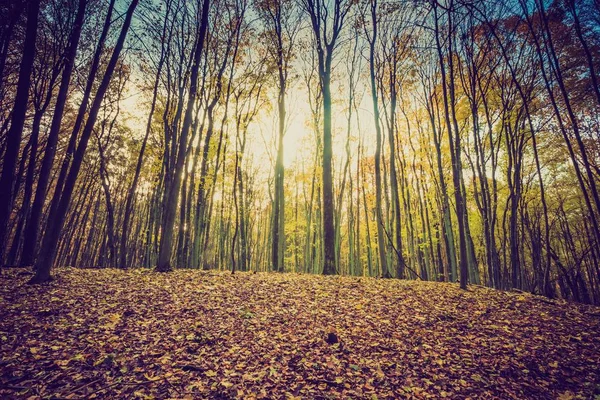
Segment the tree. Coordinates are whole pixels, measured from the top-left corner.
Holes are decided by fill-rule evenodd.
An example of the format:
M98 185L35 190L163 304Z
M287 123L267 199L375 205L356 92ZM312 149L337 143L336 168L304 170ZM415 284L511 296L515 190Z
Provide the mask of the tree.
M257 2L256 6L265 25L265 31L263 35L267 40L267 53L277 72L277 85L278 89L277 98L278 131L277 156L275 165L274 192L272 226L271 260L273 269L282 273L284 269L283 261L285 242L285 209L284 186L283 143L286 127L286 97L290 70L294 55L294 49L296 45L296 38L300 28L300 15L293 0L262 0Z
M454 193L459 231L459 251L460 285L463 290L467 288L469 265L469 256L467 252L467 224L468 224L461 180L462 171L461 152L460 133L457 120L455 107L456 103L454 80L453 48L452 33L453 28L452 15L454 4L452 0L444 7L447 14L447 26L448 32L447 39L449 55L445 56L442 44L438 10L440 6L436 0L433 3L436 46L439 58L445 119L452 164L452 173L454 188ZM449 70L446 74L446 62Z
M385 229L382 208L382 188L381 165L382 138L381 119L380 115L376 81L375 49L377 40L378 28L378 17L377 0L370 0L370 8L371 32L366 34L369 42L369 65L371 90L371 94L373 105L373 112L376 135L375 166L376 204L377 226L377 237L379 261L383 278L391 278L387 263L386 247L387 239L385 233Z
M338 43L347 16L355 1L349 0L327 0L323 2L316 0L301 0L304 9L310 19L313 37L313 44L317 53L320 87L323 98L323 157L322 161L323 177L323 226L324 238L323 242L324 250L323 274L328 275L335 274L337 270L335 260L334 208L333 200L332 145L332 104L331 83L333 56L334 51Z
M172 4L172 0L167 0L166 4L166 8L162 30L160 37L160 53L156 68L156 75L153 88L150 110L147 119L145 132L136 164L134 176L126 198L121 234L120 251L120 268L128 268L127 257L127 245L129 238L130 221L133 210L133 203L143 164L147 145L150 134L152 130L152 123L157 100L160 81L166 56L166 50L170 44L173 33L172 25L169 29L169 19L171 12Z
M15 167L18 157L28 104L31 76L35 55L35 47L37 35L38 19L40 0L29 0L27 7L27 17L26 34L23 46L24 50L20 65L17 87L10 128L7 135L6 146L0 179L0 187L4 191L4 195L0 197L0 266L4 265L4 254L8 237L8 224L14 200Z
M182 173L187 152L188 140L188 136L192 122L194 106L196 100L198 84L198 74L208 23L208 16L210 4L210 0L203 0L201 16L199 22L199 29L197 35L190 80L190 87L188 97L187 106L180 136L175 168L172 177L173 181L169 186L166 198L165 211L162 223L162 232L159 255L156 268L159 272L166 272L172 269L171 263L173 230L175 223L176 211L178 198L181 185Z
M64 65L59 89L56 99L53 116L48 136L43 160L38 179L35 196L31 209L31 213L24 230L24 244L21 259L21 265L33 265L36 258L39 227L41 223L41 218L49 184L51 171L54 160L67 99L73 70L86 10L87 0L79 0L77 10L69 41L69 45L64 54Z
M98 115L99 110L111 80L113 72L116 66L128 32L134 12L140 0L132 0L128 8L119 36L104 74L96 93L74 157L65 182L65 186L60 197L60 201L56 209L56 214L51 216L47 224L47 228L42 243L41 253L35 265L36 272L30 283L36 284L45 282L51 279L50 272L56 258L57 246L76 182L84 155Z

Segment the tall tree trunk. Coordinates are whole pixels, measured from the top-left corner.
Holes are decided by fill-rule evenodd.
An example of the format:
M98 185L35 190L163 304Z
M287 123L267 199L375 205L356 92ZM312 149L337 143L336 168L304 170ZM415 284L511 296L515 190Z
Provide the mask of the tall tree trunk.
M331 275L337 273L335 262L335 239L334 216L333 191L332 154L332 107L331 88L330 84L331 78L331 53L328 53L327 58L324 63L321 63L323 67L321 73L322 79L323 101L323 122L324 126L323 135L323 162L322 166L323 192L323 214L324 254L323 275Z
M285 243L285 232L284 228L285 216L284 182L283 147L283 140L285 132L285 125L286 111L285 102L286 82L284 78L283 72L282 59L279 62L279 82L278 105L278 144L274 178L275 184L273 206L272 241L271 254L271 259L273 270L280 272L284 271L283 259Z
M387 278L392 277L387 268L386 245L386 239L384 223L382 212L382 188L381 165L382 138L381 125L376 83L375 68L375 48L377 37L377 0L371 0L372 35L369 39L370 49L369 55L371 92L374 114L374 121L376 133L375 168L376 202L377 237L379 260L381 268L382 277Z
M0 198L0 266L4 265L4 254L9 234L8 227L14 199L13 189L15 180L15 169L19 153L28 104L31 75L34 63L40 0L29 0L27 11L27 22L25 38L23 45L23 55L21 60L14 104L10 128L7 135L2 172L0 176L0 186L5 192Z
M43 239L40 256L36 263L36 273L29 283L41 283L50 280L50 272L56 256L57 244L63 227L64 221L87 146L96 121L99 110L109 85L127 35L131 22L133 14L140 0L132 0L126 14L124 22L109 62L93 102L78 146L68 175L65 182L65 186L58 205L55 215L49 217L46 232Z
M36 262L38 237L40 230L42 213L47 194L53 164L55 158L62 120L70 86L70 82L85 15L87 0L80 0L74 25L71 35L68 49L65 54L65 64L61 79L61 83L57 97L53 116L40 172L34 200L29 220L25 230L24 243L21 260L21 265L32 265ZM93 78L89 78L82 105L87 103L91 89ZM105 37L108 30L108 23L111 17L107 18L103 32ZM112 15L112 9L115 0L111 0L108 13ZM57 184L56 190L59 194L63 184ZM97 52L95 60L96 66L99 61L99 50ZM90 72L95 77L95 67ZM84 112L80 112L81 117L77 117L82 120Z
M448 13L448 48L451 50L448 56L449 78L446 73L446 63L440 38L438 10L437 5L434 6L435 22L435 37L437 50L440 64L441 82L443 94L445 121L447 127L450 151L452 162L452 175L453 179L455 203L459 230L459 249L460 285L463 290L467 288L469 266L468 265L469 255L467 254L466 219L466 209L462 192L461 181L461 169L460 132L456 120L456 113L454 109L455 104L453 78L454 80L452 57L452 25L451 21L452 3L451 0ZM452 112L452 123L451 120L451 110Z
M436 161L437 171L440 187L441 208L442 230L444 241L444 247L449 268L439 268L445 270L445 273L440 277L442 280L454 282L457 278L456 248L455 243L454 232L452 226L452 219L450 210L449 197L443 167L442 154L441 131L436 124L436 119L434 114L435 104L433 100L434 95L431 95L427 105L436 155Z
M405 279L405 261L403 255L401 216L396 160L396 116L397 94L395 86L396 77L395 73L390 77L392 81L390 85L390 106L388 134L388 138L390 150L390 178L394 223L395 230L396 264L396 278L401 279Z
M165 16L165 21L163 27L161 55L157 67L157 71L154 84L151 105L146 125L145 133L137 160L134 176L126 198L122 228L121 239L120 268L128 268L127 257L127 245L129 233L129 228L130 220L133 209L133 204L136 190L144 159L146 146L152 129L152 124L158 93L158 87L160 82L160 78L165 58L164 51L165 35L171 2L167 2L167 8Z
M210 0L203 0L202 13L196 45L194 55L194 62L192 66L187 106L180 137L176 164L174 172L172 176L173 181L169 188L168 195L166 201L162 225L163 225L160 247L156 270L160 272L170 271L172 269L171 262L173 232L174 228L178 198L181 185L181 177L187 153L187 138L192 122L194 107L197 95L198 79L198 74L208 23L208 13L210 4Z

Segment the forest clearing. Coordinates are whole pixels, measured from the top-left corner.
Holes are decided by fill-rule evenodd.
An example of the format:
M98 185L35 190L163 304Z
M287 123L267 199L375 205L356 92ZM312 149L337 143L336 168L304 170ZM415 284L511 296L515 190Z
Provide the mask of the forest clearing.
M503 292L473 285L465 292L457 284L368 278L290 274L178 270L164 275L145 269L124 270L57 269L55 281L38 287L25 284L29 276L16 269L2 271L0 314L1 355L0 398L267 398L271 399L354 398L382 399L395 398L501 398L588 399L600 396L600 308L559 301L517 292Z

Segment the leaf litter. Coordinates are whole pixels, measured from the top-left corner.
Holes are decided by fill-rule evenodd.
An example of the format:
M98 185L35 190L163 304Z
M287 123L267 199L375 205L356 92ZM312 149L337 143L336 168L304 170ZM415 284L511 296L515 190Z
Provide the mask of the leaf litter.
M58 269L55 281L41 286L26 286L27 277L15 270L5 270L0 277L0 398L138 398L217 399L240 398L320 399L343 398L387 399L470 398L549 398L572 399L600 398L600 308L549 300L524 293L502 292L472 285L465 293L454 284L350 277L263 273L236 273L184 270L161 274L145 270L113 270Z

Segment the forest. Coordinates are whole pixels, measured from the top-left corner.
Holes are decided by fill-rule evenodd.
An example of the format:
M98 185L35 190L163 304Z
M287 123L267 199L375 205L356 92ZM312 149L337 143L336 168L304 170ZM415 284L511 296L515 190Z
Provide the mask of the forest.
M85 267L155 267L159 272L180 268L297 272L389 277L479 284L501 289L513 289L600 305L600 198L597 187L600 176L598 143L600 99L600 5L591 1L448 2L215 0L211 1L80 1L11 1L3 5L0 62L0 152L2 156L0 230L2 265L35 266L35 282L48 281L53 265Z
M1 0L0 5L0 315L0 396L126 397L387 398L491 397L508 398L587 398L600 395L599 355L600 251L600 0ZM296 378L272 365L263 376L248 378L251 362L203 367L185 361L177 371L153 375L140 358L138 367L119 364L115 338L128 332L142 342L140 331L157 324L169 338L157 338L146 353L169 352L181 338L201 347L207 361L225 358L222 342L238 341L249 357L259 332L278 332L267 338L297 375L303 366L306 386L284 388ZM481 346L494 346L501 333L512 332L508 350L500 346L489 358L501 359L516 351L517 371L492 372L462 362L454 376L431 354L437 329L448 330L446 349L465 348L464 336ZM282 318L304 334L312 331L325 351L337 352L338 361L325 360L317 378L293 355L309 343L271 325ZM396 340L447 373L406 378L407 350L399 353ZM112 352L101 345L93 361L79 342L104 326ZM382 349L371 354L360 319L376 318ZM217 382L200 387L189 382L191 372ZM365 359L340 361L354 344ZM59 357L63 349L81 348L70 363ZM149 320L138 329L148 310L156 310L160 323ZM397 339L394 327L412 331L409 341ZM170 333L169 314L187 334ZM88 375L101 368L112 372L102 378ZM80 325L97 327L93 333L78 330ZM120 380L136 371L134 383ZM514 323L529 320L516 334ZM188 309L184 297L201 308ZM220 318L220 328L205 312ZM90 303L93 316L79 302ZM563 351L561 360L546 358Z

